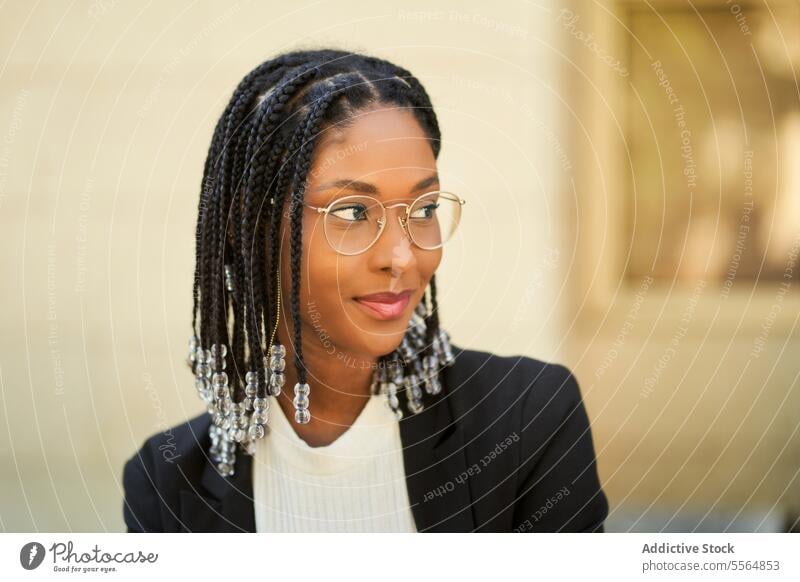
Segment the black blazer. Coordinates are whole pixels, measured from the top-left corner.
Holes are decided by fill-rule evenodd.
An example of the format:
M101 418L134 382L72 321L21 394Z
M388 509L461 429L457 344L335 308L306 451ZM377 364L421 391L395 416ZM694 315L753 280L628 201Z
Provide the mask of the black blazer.
M399 421L407 488L418 532L603 532L609 505L598 479L593 442L578 383L567 367L522 356L503 357L452 346L456 364L443 370L443 391L437 396L424 395L425 409L416 415L408 412L404 397L399 398L405 416ZM251 469L252 458L238 447L234 475L227 479L220 476L208 455L210 414L204 413L182 424L151 436L123 468L124 495L123 514L129 532L256 532Z

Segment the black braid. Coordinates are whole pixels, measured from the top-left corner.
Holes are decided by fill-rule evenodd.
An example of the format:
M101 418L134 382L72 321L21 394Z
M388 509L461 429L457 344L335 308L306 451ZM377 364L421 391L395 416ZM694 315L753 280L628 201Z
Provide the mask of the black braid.
M255 294L255 288L260 288L259 275L263 268L265 249L256 243L258 239L255 230L255 215L261 211L267 193L264 176L271 169L268 158L271 152L264 145L280 119L284 106L305 80L310 78L313 68L301 73L275 89L260 105L260 113L254 124L247 143L247 154L250 161L244 200L244 213L241 224L242 242L241 250L245 265L245 278L252 283L247 288L244 300L250 353L250 369L263 378L263 367L259 364L264 357L260 336L259 311L263 311L263 299L261 294Z
M212 206L212 228L208 234L208 244L213 240L213 250L207 255L206 270L209 280L205 289L211 304L211 313L207 318L213 327L210 343L228 343L226 308L220 315L221 297L224 292L224 275L222 271L223 266L225 237L221 231L221 218L229 213L222 211L236 205L236 195L239 190L238 185L229 184L229 170L231 162L231 147L228 147L248 114L251 101L258 90L258 82L270 76L283 66L284 57L280 57L272 62L266 62L252 71L240 82L215 131L217 142L213 157L215 165L219 164L219 178L214 184L212 195L216 201ZM242 141L235 141L233 148L234 158L237 151L241 155ZM234 168L233 176L241 175L241 161ZM236 365L236 361L231 354L230 360ZM234 383L234 396L236 393L236 383ZM227 219L224 230L227 231Z
M326 94L312 105L304 131L293 182L290 216L291 235L290 240L292 282L291 304L294 332L294 341L295 365L297 370L299 383L306 383L307 375L302 355L302 342L299 303L301 276L300 261L302 253L302 228L303 200L308 172L311 164L313 151L320 127L322 118L327 108L336 97L341 89L361 80L355 75L344 75L326 88Z
M211 160L222 169L216 171L220 174L212 193L217 202L214 206L214 216L215 252L206 261L206 272L212 280L222 278L223 263L232 262L236 265L234 272L234 284L241 294L245 289L242 256L238 253L225 250L225 238L221 231L221 217L226 216L224 231L228 233L228 223L232 213L234 224L230 234L236 249L239 236L238 219L241 209L239 199L241 178L245 162L245 143L235 137L252 113L251 104L262 82L270 82L282 72L286 56L264 63L249 74L241 81L220 120L215 131L216 143L207 159L207 167ZM241 378L237 367L244 357L244 344L243 305L234 305L234 298L229 296L224 302L223 313L219 314L221 295L225 293L224 285L212 287L213 282L206 285L206 297L211 299L211 314L206 317L213 326L214 334L208 343L227 343L227 314L229 310L234 313L233 340L228 360L236 372L232 379L233 395L236 399ZM232 185L227 170L231 163L232 175L240 178Z
M267 248L267 232L272 232L271 225L278 212L274 211L276 181L274 176L272 181L267 187L268 194L264 199L256 217L256 246L265 256L265 260L258 262L254 265L255 273L254 287L265 290L263 296L257 296L260 301L257 308L257 314L259 318L259 330L269 342L273 330L268 327L277 315L273 308L277 308L277 294L269 278L275 273L275 243L271 243L271 248ZM285 145L282 141L275 140L267 162L268 175L274 175L274 169L280 161Z
M431 305L426 318L426 345L430 348L432 348L434 334L439 330L439 318L435 275L433 275L430 280L430 301Z
M294 160L294 156L299 150L304 131L300 126L293 135L287 152L276 178L274 207L270 227L271 238L269 266L271 275L276 273L278 268L278 256L280 245L280 220L285 198L287 193L287 187L293 166L290 162ZM277 311L273 312L272 308L277 309L277 305L274 301L270 306L270 321L276 321L278 317ZM276 295L281 291L276 288ZM277 287L277 276L275 282Z

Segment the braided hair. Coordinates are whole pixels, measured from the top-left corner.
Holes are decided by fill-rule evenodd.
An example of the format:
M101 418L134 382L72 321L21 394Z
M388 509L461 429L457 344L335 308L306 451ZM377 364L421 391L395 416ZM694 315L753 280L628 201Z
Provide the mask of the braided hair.
M378 104L395 105L410 110L428 137L435 158L440 150L440 129L429 98L421 83L406 70L382 59L342 50L296 50L263 62L241 80L216 125L205 163L198 213L192 327L204 350L215 344L231 345L224 367L238 372L231 377L231 393L235 402L242 397L244 370L258 375L258 386L265 386L263 362L266 347L262 342L276 326L279 313L275 301L279 296L278 251L284 202L289 194L291 294L290 305L294 331L294 361L299 383L306 383L307 373L303 359L299 301L300 289L303 197L316 142L321 132L332 126L346 128L356 114ZM430 280L430 306L425 322L426 352L430 352L439 327L435 279ZM421 299L427 307L427 294Z

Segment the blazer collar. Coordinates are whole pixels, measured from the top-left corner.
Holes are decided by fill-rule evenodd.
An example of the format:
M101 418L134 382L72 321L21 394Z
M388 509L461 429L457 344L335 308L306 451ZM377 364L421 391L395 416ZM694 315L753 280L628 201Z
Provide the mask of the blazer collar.
M437 396L424 395L425 408L417 414L410 413L405 398L399 398L404 415L399 422L407 489L417 531L422 532L446 531L453 532L466 532L475 530L475 519L472 507L471 480L463 478L468 465L465 452L462 429L453 405L453 397L444 390ZM226 479L219 474L210 458L206 457L201 478L201 484L207 495L187 490L181 490L181 519L183 527L190 531L256 532L252 480L252 458L237 447L237 456L234 475ZM464 380L457 363L453 367L444 369L442 375L443 385L459 388ZM463 350L452 345L456 363ZM460 484L455 478L461 476Z

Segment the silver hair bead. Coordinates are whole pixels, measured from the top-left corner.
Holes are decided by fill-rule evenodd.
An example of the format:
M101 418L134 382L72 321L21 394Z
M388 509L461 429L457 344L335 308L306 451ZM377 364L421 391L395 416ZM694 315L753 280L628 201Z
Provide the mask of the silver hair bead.
M279 396L285 383L285 375L279 372L275 372L270 375L269 383L270 393L274 396Z
M265 434L265 430L263 425L259 424L251 424L248 430L248 434L251 439L256 440L263 438Z
M229 393L221 400L220 407L221 411L224 415L228 415L232 413L233 405L233 401Z
M211 374L211 367L207 363L203 362L196 363L195 372L196 376L200 378L210 378Z
M414 360L416 354L414 349L411 344L408 338L404 337L398 349L402 355L402 359L409 362Z
M444 364L448 366L453 364L455 360L450 342L449 334L445 331L440 329L440 333L441 343L443 349L444 355Z
M234 292L234 280L232 266L233 265L227 264L224 267L226 288L228 292Z
M202 348L203 347L198 345L195 351L195 358L196 362L201 363L207 363L211 357L210 350L206 350Z
M212 344L210 349L210 353L211 357L215 358L220 357L224 358L227 354L227 346L224 344Z
M399 400L397 396L397 384L393 381L389 381L386 386L386 393L387 397L386 402L387 405L392 411L398 419L402 419L402 411L399 407Z
M252 399L257 396L258 388L258 376L257 372L251 370L246 373L245 378L246 382L245 389L245 395L247 399Z
M285 360L283 357L271 356L269 362L269 369L276 373L283 372L285 368Z
M210 388L210 383L208 379L199 375L195 380L195 387L199 394Z
M295 408L295 421L299 424L305 424L310 422L311 416L308 409L309 403L310 386L306 383L299 383L299 381L294 388L295 397L293 401Z
M418 382L416 375L412 374L405 377L403 381L407 394L411 394L411 398L408 402L409 409L413 413L419 412L423 409L422 398L422 392L419 387L417 382Z
M226 360L227 348L225 344L213 344L208 352L210 356L207 360L212 369L225 369L227 364Z
M268 377L269 393L274 396L279 396L285 383L285 377L284 373L285 367L285 359L286 351L285 346L276 343L270 346L268 362L265 363L265 367L269 370Z
M294 397L293 402L294 406L299 409L307 409L309 405L309 400L308 396L304 395L299 395L299 394Z
M186 362L190 369L193 369L196 359L196 351L199 344L199 338L195 335L191 335L189 342L189 348L188 355L186 359Z

